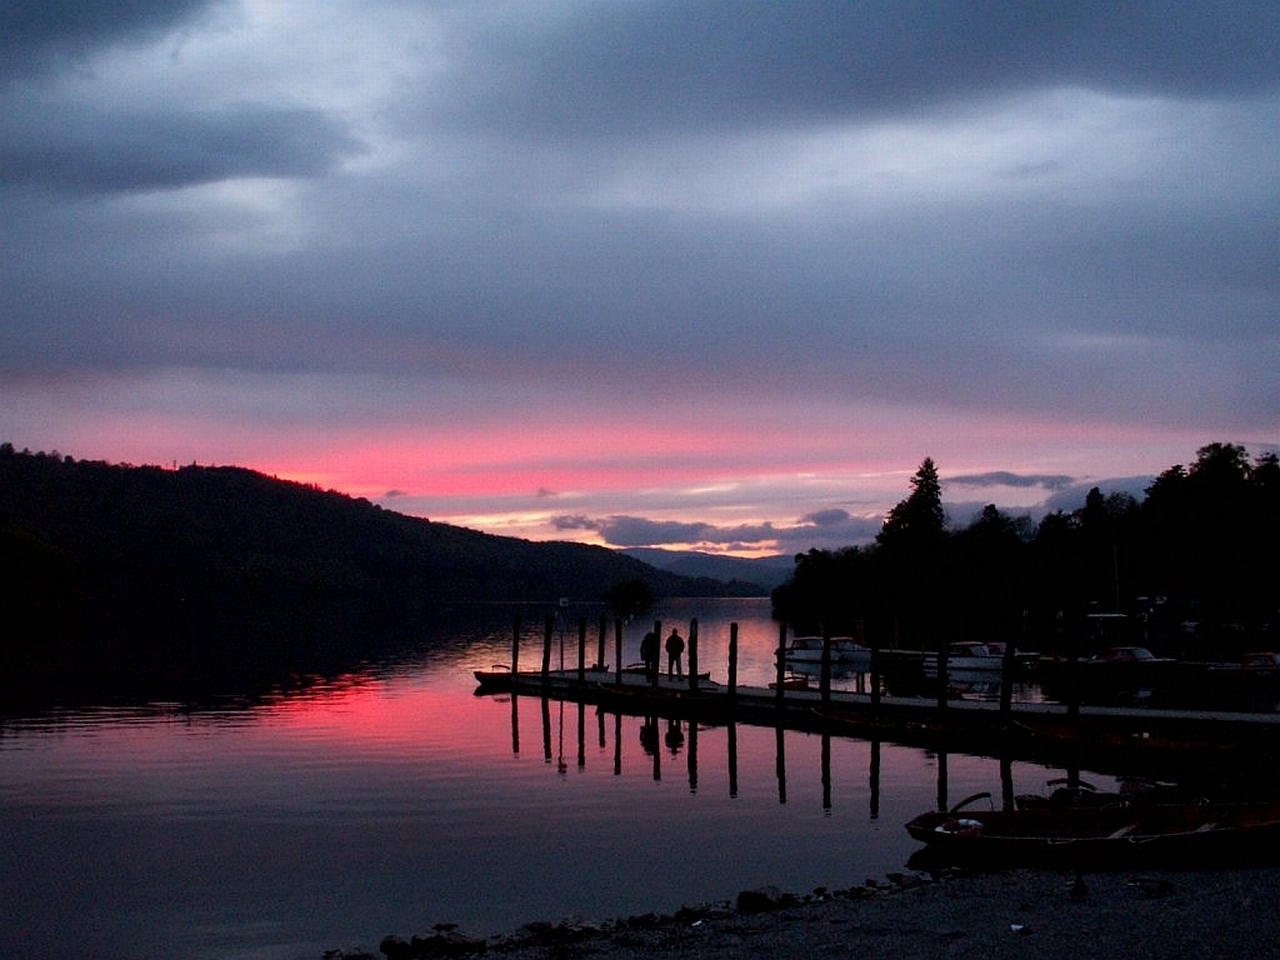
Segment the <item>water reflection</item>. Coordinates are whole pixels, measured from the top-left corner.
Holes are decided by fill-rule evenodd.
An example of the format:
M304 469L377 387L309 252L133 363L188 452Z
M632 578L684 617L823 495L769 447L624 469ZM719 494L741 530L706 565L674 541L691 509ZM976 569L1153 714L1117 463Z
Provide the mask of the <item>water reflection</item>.
M614 713L535 696L475 696L472 670L510 660L515 610L499 606L444 615L418 650L329 679L298 679L271 692L194 708L172 703L72 710L0 723L0 942L30 944L24 957L137 956L312 958L334 949L452 921L479 936L576 914L600 919L718 899L764 883L795 891L854 884L901 869L915 847L901 825L945 795L974 793L1005 781L1030 793L1059 772L1030 764L1009 764L851 738L739 724L720 726ZM738 624L739 682L760 686L772 679L778 632L764 601L671 605L658 612L670 624L699 619L698 668L723 678L728 667L730 624ZM553 653L576 665L581 644L576 611L553 628ZM533 651L546 641L540 610L521 617L520 635ZM636 625L604 638L630 662L643 632ZM598 621L587 616L588 660L600 656ZM715 855L689 857L690 843Z
M519 702L523 699L537 700L544 763L566 776L569 768L564 749L567 737L576 743L576 768L581 772L588 766L588 742L594 744L595 756L607 761L613 778L628 773L627 756L641 761L630 765L630 773L641 773L658 783L681 756L690 794L698 794L700 784L701 740L711 736L715 745L723 744L723 763L715 762L716 769L726 771L724 790L730 801L739 796L739 724L718 725L653 715L633 716L582 703L570 703L545 697L492 695L495 705L509 699L511 708L510 750L518 758L521 739ZM862 740L834 735L830 730L809 733L774 726L753 729L752 739L756 751L763 742L755 731L769 733L776 805L788 806L788 783L797 771L788 761L789 745L817 743L817 756L805 756L816 765L820 791L816 801L825 817L837 812L837 795L861 796L861 786L845 784L836 776L834 758L854 745L866 750L866 763L860 768L865 779L866 823L875 823L881 816L883 756L887 746L879 740ZM918 784L932 789L931 806L947 810L955 801L950 767L957 756L970 770L975 763L995 764L984 791L993 792L998 787L1001 805L1011 809L1015 795L1015 762L1009 755L986 761L951 753L945 749L917 751L889 745L900 764L904 756L919 755L927 759L931 772L928 776L918 775ZM1080 780L1081 772L1078 766L1055 771L1070 780ZM749 767L759 772L763 756L750 756ZM1024 762L1022 768L1044 771L1048 781L1051 769ZM634 734L625 734L625 724L634 724ZM638 753L627 748L628 743L639 745ZM966 779L963 788L973 785Z

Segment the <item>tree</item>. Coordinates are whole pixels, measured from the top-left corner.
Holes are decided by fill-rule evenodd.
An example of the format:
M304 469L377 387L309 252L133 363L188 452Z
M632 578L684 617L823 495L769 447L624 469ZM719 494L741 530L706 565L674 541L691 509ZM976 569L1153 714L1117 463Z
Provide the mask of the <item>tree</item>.
M1242 446L1229 443L1215 442L1197 450L1197 460L1190 468L1188 475L1195 483L1208 486L1217 490L1229 490L1244 484L1248 479L1250 472L1247 449Z
M1025 578L1028 547L1023 535L1029 520L1016 520L1004 514L993 504L989 504L971 524L953 535L949 552L951 573L949 579L953 587L953 608L960 621L959 629L969 634L972 639L1014 639L1021 624L1021 615L1027 604Z
M655 596L651 588L644 580L637 578L630 578L614 585L609 592L608 601L611 609L619 617L628 620L648 612L655 602Z
M876 560L888 592L887 601L896 632L919 644L931 646L942 643L941 625L943 617L946 555L945 516L941 501L941 489L936 466L927 456L911 480L911 493L890 511L877 538Z
M867 555L858 547L847 547L836 551L813 549L795 557L796 570L791 581L775 589L771 594L775 616L790 622L802 633L815 633L829 631L834 635L857 634L859 624L866 612L869 576Z
M883 546L892 546L900 542L910 548L936 546L943 536L946 516L941 503L941 488L936 467L931 458L926 457L911 480L912 493L890 511L877 538L877 542Z

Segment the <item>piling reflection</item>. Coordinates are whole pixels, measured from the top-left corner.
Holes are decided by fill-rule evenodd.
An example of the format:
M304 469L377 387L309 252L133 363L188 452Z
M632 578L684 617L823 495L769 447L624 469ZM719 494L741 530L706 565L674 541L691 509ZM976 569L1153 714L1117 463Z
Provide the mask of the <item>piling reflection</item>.
M869 818L874 821L879 818L880 803L881 744L879 740L875 740L870 743L869 790Z
M821 752L822 808L826 811L830 811L832 806L831 781L831 738L829 733L822 733Z
M780 804L785 804L787 799L786 782L785 737L785 729L779 725L776 729L776 772L778 784L778 798Z
M698 739L698 723L690 723L687 758L687 764L690 792L696 794L698 784L697 761Z
M699 722L650 715L639 718L638 741L654 781L661 781L663 753L675 758L683 751L690 793L699 790ZM544 763L555 764L559 773L568 773L565 755L565 701L555 701L558 715L553 722L551 697L538 697ZM612 774L621 777L624 767L624 715L597 707L593 710L597 747L603 754L612 742ZM825 729L820 736L821 807L825 813L834 807L834 779L832 769L833 735ZM880 814L882 745L879 740L868 742L869 760L867 771L869 795L868 817L874 821ZM779 805L788 803L787 728L774 727L774 768ZM728 795L732 799L739 796L738 724L731 722L724 725ZM587 742L588 719L586 703L576 703L576 767L581 770L588 766ZM521 752L520 696L510 695L510 743L513 756ZM946 803L946 753L938 754L938 803ZM1011 766L1004 760L1001 770L1007 796L1012 796Z
M737 723L730 722L727 727L727 758L729 789L730 798L736 798L738 794L738 764L737 741Z
M629 744L638 743L645 768L654 781L662 781L664 759L683 757L689 792L696 794L702 785L700 767L700 732L724 730L724 765L729 799L740 796L739 723L729 721L722 725L678 717L653 714L638 716L610 710L603 706L555 699L556 715L552 715L552 697L538 697L544 763L555 764L558 773L567 774L566 738L574 739L576 768L585 771L594 752L588 749L590 738L598 755L611 759L613 776L622 776ZM865 744L867 816L871 822L881 817L884 744L880 739L865 740L839 732L841 727L821 726L809 731L788 729L785 725L772 725L773 769L778 805L789 804L788 737L801 742L814 737L817 755L801 750L819 765L820 805L823 816L833 813L840 792L835 767L836 743ZM957 755L966 763L974 758L955 754L942 745L923 750L935 769L935 804L938 810L950 809L952 765ZM1008 753L988 760L998 764L1000 807L1011 810L1016 804L1014 756ZM510 695L510 753L519 756L521 749L520 696ZM1082 776L1079 763L1064 767L1064 782L1078 782ZM628 718L638 723L630 740L626 731Z

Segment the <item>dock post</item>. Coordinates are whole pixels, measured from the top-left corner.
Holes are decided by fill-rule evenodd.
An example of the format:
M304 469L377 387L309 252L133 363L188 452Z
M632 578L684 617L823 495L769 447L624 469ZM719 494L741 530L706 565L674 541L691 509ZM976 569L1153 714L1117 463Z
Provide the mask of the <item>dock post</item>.
M779 630L779 641L776 653L776 704L780 711L783 704L785 683L785 654L787 630L786 623L781 623Z
M698 680L698 620L694 618L690 620L689 631L689 690L697 694L699 685Z
M737 689L738 632L738 622L731 622L728 655L728 696L731 703L735 700Z
M831 689L831 672L832 644L829 628L824 628L823 635L823 643L820 676L820 690L821 700L824 710L829 706Z
M546 686L549 682L549 676L554 624L554 614L548 613L545 618L544 629L544 637L541 674L542 685Z
M1066 668L1067 674L1067 715L1073 726L1079 724L1080 708L1080 681L1081 677L1079 644L1075 635L1067 638L1066 646L1068 651Z
M1000 704L1000 715L1007 720L1011 713L1012 707L1012 692L1016 662L1016 645L1012 643L1006 643L1003 655L1001 669Z
M940 637L938 641L937 666L937 680L938 684L937 699L937 706L940 714L945 712L947 708L949 682L948 675L948 657L946 640Z
M513 679L517 676L519 668L519 658L521 623L521 619L518 613L513 618L512 644L511 661L511 672Z
M597 670L602 672L605 670L606 660L607 615L603 614L599 617L598 634L598 656L595 666Z
M617 685L621 685L623 681L623 624L621 618L615 618L614 623L615 649L615 673Z
M878 638L872 638L870 642L870 699L873 717L878 714L880 703L880 688L881 660L880 647Z
M578 682L581 687L585 684L586 631L587 633L586 618L579 618L578 668L577 666L578 677Z
M650 670L649 681L651 686L656 688L659 684L659 679L661 659L663 649L662 624L660 620L655 620L654 625L654 634L656 641L653 659L650 665Z

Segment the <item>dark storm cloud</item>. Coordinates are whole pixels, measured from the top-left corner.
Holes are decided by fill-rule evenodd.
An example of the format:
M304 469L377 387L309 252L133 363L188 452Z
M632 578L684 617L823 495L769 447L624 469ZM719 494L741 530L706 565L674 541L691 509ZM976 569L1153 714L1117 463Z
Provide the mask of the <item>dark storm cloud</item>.
M1020 488L1041 487L1050 490L1059 490L1075 482L1074 478L1064 475L1020 474L1004 471L994 471L981 474L950 476L944 479L946 483L977 487L1002 486Z
M219 0L115 0L108 2L79 0L9 0L0 7L0 81L73 66L103 49L119 44L151 40L192 20L204 9L221 4Z
M480 117L519 128L552 128L572 138L593 130L645 139L665 128L736 127L768 120L783 125L915 110L927 104L1041 86L1081 86L1124 93L1212 96L1274 90L1280 77L1280 14L1273 4L1157 2L1137 3L1090 2L1025 4L992 1L962 4L882 2L851 3L846 0L744 4L727 0L591 5L576 8L573 15L542 15L514 30L509 22L486 22L469 37L473 56L461 106L469 125Z
M723 531L718 531L713 525L699 522L658 521L629 516L615 516L602 519L599 524L598 531L608 543L618 546L644 546L679 543L696 543L706 541L709 536L714 540L729 538ZM731 539L742 539L739 535Z
M832 508L810 514L802 518L802 522L820 526L833 526L846 523L850 520L850 514L845 510L838 508Z
M552 518L551 524L556 529L564 531L585 530L590 531L599 530L602 522L583 515L562 515Z
M316 110L248 105L194 112L174 111L102 112L63 105L47 113L38 107L0 119L0 185L38 188L73 194L93 194L181 187L243 177L280 177L316 175L331 167L337 159L356 150L356 143L334 120Z

